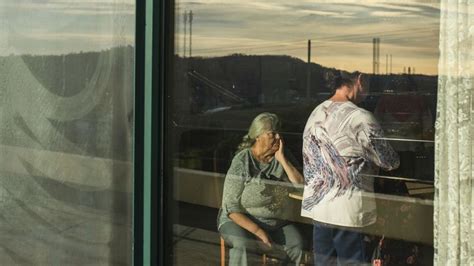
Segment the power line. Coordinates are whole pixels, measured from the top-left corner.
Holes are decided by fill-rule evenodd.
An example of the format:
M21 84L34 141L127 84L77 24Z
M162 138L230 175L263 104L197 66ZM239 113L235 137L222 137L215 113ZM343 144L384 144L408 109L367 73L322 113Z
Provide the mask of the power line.
M292 44L299 43L303 46L306 44L302 43L307 41L305 40L299 40L297 41L286 42L282 44L268 45L244 45L229 47L223 47L207 48L195 49L195 51L206 54L210 53L230 51L241 49L253 50L254 49L263 49L276 47L285 47L292 46ZM370 43L370 38L367 36L362 36L361 34L346 35L325 37L312 40L316 42L316 46L321 47L321 44L317 43L333 41L332 42L362 41L366 41L366 43ZM417 34L414 36L421 37L425 37L422 33L430 33L434 31L430 29L419 29L415 30L407 30L385 31L385 34L379 36L384 37L384 40L390 40L396 38L394 37L406 36L405 32L406 33Z
M342 35L330 36L315 38L309 38L316 41L328 41L335 40L333 41L346 40L354 40L354 38L364 40L372 38L372 36L377 35L381 36L385 39L394 36L403 36L405 32L415 33L420 32L436 32L435 30L424 28L406 29L402 29L389 31L375 32L362 33L354 34L348 34ZM198 50L200 51L221 49L241 48L248 47L248 48L255 47L272 47L277 46L288 45L294 43L302 42L306 42L306 39L296 39L292 40L286 41L281 44L277 45L270 45L266 46L261 44L253 45L244 45L236 47L231 47L209 48L204 48ZM263 43L267 42L271 43L275 43L277 41L263 41Z
M202 55L230 52L236 53L243 52L263 53L278 51L283 51L302 50L307 46L304 42L299 44L290 46L291 45L262 46L250 48L238 47L222 49L216 49L210 48L205 51L198 53ZM328 42L318 41L315 44L314 39L312 46L318 48L335 47L336 42L338 47L348 46L352 46L355 44L348 41L350 40L340 41L341 42L332 41L330 45ZM361 44L365 44L369 45L371 42L358 43ZM277 47L277 49L268 49L268 47ZM264 51L257 51L262 49ZM278 48L279 47L284 47L282 48Z
M317 41L330 41L353 40L358 40L356 39L365 40L375 35L379 35L385 39L394 36L402 36L406 35L405 32L416 33L427 32L431 32L434 30L423 28L417 28L419 29L405 30L398 30L379 32L368 33L360 34L356 34L329 36L316 38L312 38L312 40ZM287 41L278 45L268 45L268 46L257 44L259 45L252 45L233 47L222 47L222 49L238 48L243 47L269 47L287 45L294 43L303 42L307 41L303 39L297 39L299 40ZM204 48L199 50L201 51L206 50L217 49L215 48ZM266 42L271 42L270 40Z
M225 50L242 48L252 49L255 48L267 48L278 47L289 46L295 43L300 43L303 41L299 40L298 41L288 42L287 42L283 44L263 45L260 44L256 45L245 45L229 47L225 47L209 48L203 48L195 50L196 51L205 51Z

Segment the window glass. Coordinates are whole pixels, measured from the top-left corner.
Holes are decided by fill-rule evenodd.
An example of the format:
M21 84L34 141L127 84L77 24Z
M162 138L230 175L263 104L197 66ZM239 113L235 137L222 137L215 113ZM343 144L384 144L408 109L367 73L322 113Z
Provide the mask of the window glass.
M173 85L167 88L168 128L166 154L173 156L169 164L173 171L167 177L172 186L172 199L167 223L173 227L171 255L173 265L187 265L193 262L214 265L223 259L229 260L229 245L221 243L218 219L225 195L224 182L233 172L236 153L254 118L265 111L276 114L281 120L280 136L284 139L285 148L292 154L296 168L302 173L303 160L302 149L305 124L314 108L333 95L326 77L340 70L350 72L358 71L363 74L367 97L358 105L373 114L385 133L383 137L396 151L400 157L400 168L390 171L382 171L363 177L373 179L377 206L377 222L365 231L372 249L383 235L394 265L416 260L422 264L431 264L433 256L432 230L434 158L434 119L436 114L439 19L439 1L278 1L216 1L208 0L190 1L176 0L173 69ZM285 199L291 206L292 214L285 219L295 224L304 237L304 261L311 264L312 235L312 220L300 216L302 184ZM255 250L248 256L249 260L259 264L263 251ZM221 247L225 247L225 257L221 258Z
M0 217L1 238L0 259L2 265L119 265L132 263L132 220L133 180L132 175L134 52L135 2L130 0L76 1L1 1L0 6L0 128L0 204L2 211Z

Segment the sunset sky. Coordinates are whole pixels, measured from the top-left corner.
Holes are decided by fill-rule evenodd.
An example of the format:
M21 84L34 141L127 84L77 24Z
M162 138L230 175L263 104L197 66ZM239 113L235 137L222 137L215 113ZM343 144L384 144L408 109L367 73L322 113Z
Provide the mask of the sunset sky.
M135 0L130 0L0 0L0 55L17 54L60 54L83 51L98 51L116 46L134 43L135 23Z
M372 72L372 39L376 37L380 38L380 73L386 73L386 54L392 54L392 69L394 73L403 72L404 67L414 67L417 73L436 74L438 65L439 23L439 2L431 1L383 1L377 0L355 1L301 0L296 1L278 0L269 1L261 0L219 1L215 0L178 1L177 52L182 55L184 38L183 16L184 10L192 10L194 14L193 27L193 56L212 56L236 53L255 54L282 54L294 56L307 61L307 40L312 39L312 61L327 66L345 69Z
M202 0L182 1L176 0L176 53L183 55L184 28L182 15L185 10L194 10L193 33L193 56L218 56L236 53L253 54L282 54L297 57L306 61L307 53L307 40L312 39L312 61L326 66L368 72L372 72L372 38L376 37L380 38L380 72L385 73L386 54L392 54L394 74L402 72L404 67L416 68L416 73L436 74L438 61L439 9L439 1L411 0L385 1L379 0L355 1L303 0L279 0ZM19 54L60 54L83 51L97 51L120 45L133 45L135 25L135 0L2 0L0 7L0 55Z

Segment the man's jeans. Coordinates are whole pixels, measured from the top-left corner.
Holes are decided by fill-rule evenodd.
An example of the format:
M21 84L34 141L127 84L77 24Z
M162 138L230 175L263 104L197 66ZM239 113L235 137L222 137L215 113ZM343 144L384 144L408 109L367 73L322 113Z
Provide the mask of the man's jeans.
M327 224L316 222L314 222L313 233L314 261L316 266L339 265L358 265L367 264L366 247L366 243L364 240L365 235L362 233L350 230L351 228L346 227L334 226Z

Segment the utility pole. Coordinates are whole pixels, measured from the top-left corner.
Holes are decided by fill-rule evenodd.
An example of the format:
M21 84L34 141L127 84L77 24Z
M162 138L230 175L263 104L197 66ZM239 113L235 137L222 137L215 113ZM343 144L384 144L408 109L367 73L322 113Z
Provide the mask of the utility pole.
M390 74L394 73L392 71L392 54L390 54Z
M373 65L373 73L375 76L376 72L376 38L373 38L373 63L372 61Z
M388 54L386 54L386 75L388 75Z
M377 74L380 74L380 38L376 38L377 42Z
M380 72L380 39L378 38L373 38L373 74L379 74Z
M193 17L193 13L192 9L189 13L189 22L190 26L189 31L190 32L189 37L189 57L192 57L192 31Z
M309 38L308 43L308 48L307 55L308 53L307 68L307 86L306 96L308 100L310 99L311 95L311 41Z
M184 33L183 50L183 58L186 58L186 46L187 38L186 40L187 31L188 15L186 9L184 12L184 18L183 16L184 22Z

